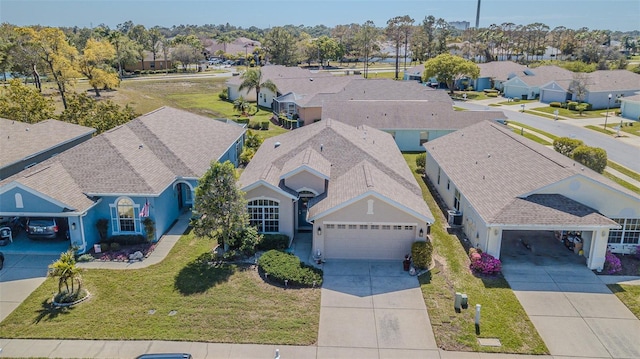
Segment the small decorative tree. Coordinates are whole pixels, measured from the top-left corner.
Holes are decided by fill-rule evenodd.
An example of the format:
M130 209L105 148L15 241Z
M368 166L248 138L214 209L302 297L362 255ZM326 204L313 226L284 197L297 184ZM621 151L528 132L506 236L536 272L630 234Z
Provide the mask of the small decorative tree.
M155 240L155 222L149 217L145 217L142 221L143 224L145 229L146 237L149 242Z
M58 286L58 293L56 296L56 302L72 302L81 299L81 283L80 268L76 267L76 262L73 250L69 250L60 255L60 258L49 266L49 276L59 279ZM64 285L65 289L63 292L63 286Z

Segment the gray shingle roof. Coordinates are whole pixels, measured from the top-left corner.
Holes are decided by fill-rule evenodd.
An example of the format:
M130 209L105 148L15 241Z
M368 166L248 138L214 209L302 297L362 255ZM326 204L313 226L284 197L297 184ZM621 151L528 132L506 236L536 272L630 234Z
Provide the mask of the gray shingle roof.
M438 91L422 85L415 81L397 81L389 79L369 79L361 81L354 81L345 86L342 90L327 96L326 102L333 101L362 100L417 100L440 101L446 102L452 105L452 101L445 91Z
M323 76L325 77L295 78L276 78L272 80L276 84L279 93L285 94L290 93L295 93L296 102L299 106L303 106L313 99L316 95L324 93L331 94L341 90L353 81L365 81L359 76L346 76L334 77Z
M218 159L243 135L245 130L239 126L223 123L206 117L167 107L163 107L155 111L139 117L126 124L113 129L79 145L57 156L2 181L0 185L5 185L14 181L24 184L80 211L86 209L91 202L87 197L93 194L126 194L157 195L178 177L195 178L201 177L209 167L212 160Z
M455 130L486 120L504 119L507 117L500 111L454 111L450 101L419 101L354 100L352 101L341 101L325 103L322 110L322 119L334 119L353 126L365 125L379 129Z
M269 80L276 81L276 79L303 79L325 77L332 77L333 75L328 72L323 72L313 71L297 67L290 67L279 65L267 65L259 68L261 71L263 81ZM242 83L242 79L241 76L234 76L226 82L229 84L234 84L238 85ZM287 92L279 92L283 94Z
M442 170L487 223L494 223L505 208L513 203L516 198L524 197L546 186L577 176L586 177L638 199L637 195L601 175L554 151L514 133L503 125L485 121L426 143L425 148L438 164Z
M587 87L590 92L611 91L619 91L640 90L640 75L626 70L599 70L588 74L588 82Z
M518 74L517 78L518 77L528 85L531 86L541 86L548 83L552 81L558 81L569 80L569 81L573 79L573 72L556 66L541 66L536 68L528 69L529 72L533 73L533 75L529 75L522 73Z
M496 80L502 81L506 81L511 74L518 75L524 75L523 71L527 69L527 66L518 64L514 62L510 61L494 61L490 62L477 64L480 69L480 78L492 78Z
M560 228L570 223L575 226L603 225L605 226L609 225L617 227L616 222L602 215L594 209L559 194L536 194L523 198L515 198L512 202L507 205L495 216L494 221L496 223L510 225L557 226Z
M40 153L44 152L64 143L72 141L81 137L90 135L96 131L95 129L51 119L32 124L0 118L0 149L0 168Z
M274 186L287 190L280 181L281 174L292 168L290 162L299 162L300 153L311 149L330 164L330 179L326 194L311 202L309 210L310 216L318 214L362 193L367 188L391 199L429 220L433 218L421 195L421 191L405 161L390 135L366 126L354 127L332 120L318 122L266 140L241 175L239 182L245 188L259 181L264 181ZM375 185L367 187L363 166L367 166Z

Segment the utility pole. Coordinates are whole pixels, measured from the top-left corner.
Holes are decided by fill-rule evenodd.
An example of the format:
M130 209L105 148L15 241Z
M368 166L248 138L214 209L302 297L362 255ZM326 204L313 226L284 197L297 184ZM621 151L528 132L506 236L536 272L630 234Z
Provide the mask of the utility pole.
M477 7L476 21L475 24L476 29L480 28L479 27L480 12L481 0L478 0Z

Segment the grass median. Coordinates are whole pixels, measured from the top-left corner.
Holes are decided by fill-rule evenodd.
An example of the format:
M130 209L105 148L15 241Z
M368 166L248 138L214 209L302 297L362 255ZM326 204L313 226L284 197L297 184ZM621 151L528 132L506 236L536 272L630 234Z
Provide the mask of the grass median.
M320 289L286 289L264 282L253 267L234 265L211 266L198 260L199 256L211 250L215 244L213 240L195 237L192 233L186 233L176 244L165 260L148 268L136 270L87 270L82 273L84 285L92 295L89 300L68 309L57 309L51 306L51 298L57 289L57 279L49 278L0 324L0 332L4 338L91 339L116 340L167 340L207 342L307 345L316 343L318 333L320 302ZM169 315L174 310L176 315Z
M442 224L446 221L442 212L434 200L421 175L416 173L415 154L403 154L422 190L423 196L435 218L436 222L431 228L431 236L434 242L436 265L434 269L420 277L421 287L437 343L440 348L451 351L472 351L529 354L548 354L548 350L505 279L500 276L492 277L478 277L472 274L469 268L469 259L463 246L456 236L448 234ZM467 293L469 300L469 309L456 313L453 307L455 292ZM476 333L474 322L475 304L482 304L480 334ZM498 338L501 343L500 347L481 346L478 342L477 338Z

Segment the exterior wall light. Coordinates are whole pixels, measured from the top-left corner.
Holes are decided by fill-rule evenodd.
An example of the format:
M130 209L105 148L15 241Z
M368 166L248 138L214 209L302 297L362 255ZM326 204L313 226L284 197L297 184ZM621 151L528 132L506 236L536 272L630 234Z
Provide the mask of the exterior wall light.
M318 236L322 235L322 229L320 225L317 230L317 234Z

